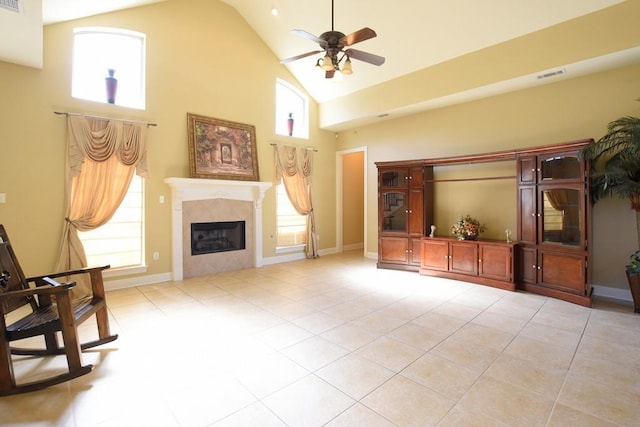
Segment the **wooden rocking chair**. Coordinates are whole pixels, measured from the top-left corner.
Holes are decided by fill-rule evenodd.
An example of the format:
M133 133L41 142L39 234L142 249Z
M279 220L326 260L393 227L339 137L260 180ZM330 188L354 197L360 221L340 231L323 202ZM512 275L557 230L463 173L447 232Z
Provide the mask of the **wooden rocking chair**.
M110 335L102 272L110 266L89 268L30 278L26 278L19 264L3 225L0 224L0 396L15 394L42 389L86 374L92 371L93 365L82 365L81 351L116 340L118 335ZM18 355L49 356L65 354L67 359L68 372L28 383L16 384L11 354ZM74 276L87 274L91 281L92 295L84 299L72 300L71 289L75 286L75 282L59 283L54 278ZM77 325L95 314L99 339L82 344L79 342ZM36 336L44 336L45 348L14 348L9 345L13 341ZM7 326L7 314L21 308L25 311L25 316ZM57 335L60 331L65 346L59 347ZM36 286L28 286L31 282Z

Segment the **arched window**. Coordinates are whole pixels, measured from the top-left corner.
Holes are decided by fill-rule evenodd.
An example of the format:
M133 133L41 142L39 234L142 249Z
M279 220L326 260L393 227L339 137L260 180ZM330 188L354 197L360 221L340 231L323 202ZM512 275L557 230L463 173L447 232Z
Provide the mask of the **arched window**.
M145 49L146 38L145 34L124 29L97 27L74 28L73 64L72 71L72 96L76 98L106 103L107 97L105 78L109 76L109 70L113 70L113 77L118 80L117 91L115 101L116 105L139 109L145 109Z
M291 116L293 120L293 131L291 136L305 139L309 137L309 125L308 100L307 96L288 83L280 79L276 79L276 102L275 133L278 135L289 135L288 120Z

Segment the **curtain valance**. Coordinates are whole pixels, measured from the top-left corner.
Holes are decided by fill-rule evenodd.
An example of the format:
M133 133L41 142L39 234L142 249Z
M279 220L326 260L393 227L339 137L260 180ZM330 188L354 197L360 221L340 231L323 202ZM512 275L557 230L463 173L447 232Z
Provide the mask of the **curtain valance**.
M145 142L147 126L141 123L132 123L115 120L103 120L89 119L83 116L69 116L67 121L68 125L68 151L69 171L72 177L78 175L86 158L95 162L103 162L114 156L125 166L136 166L136 174L147 177L146 150Z

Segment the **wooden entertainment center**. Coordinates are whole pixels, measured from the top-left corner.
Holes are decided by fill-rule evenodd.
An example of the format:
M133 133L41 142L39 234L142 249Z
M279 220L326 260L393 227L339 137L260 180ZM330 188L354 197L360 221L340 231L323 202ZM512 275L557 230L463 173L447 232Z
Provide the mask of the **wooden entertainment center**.
M511 290L523 290L557 298L586 306L591 306L591 262L591 207L589 189L589 164L579 157L579 151L593 140L581 140L560 144L464 156L403 161L377 162L378 171L378 268L398 269L418 272L422 274L459 280ZM430 225L434 223L434 197L439 180L434 177L434 167L438 167L514 160L517 172L515 177L491 177L478 179L514 179L517 187L517 232L514 241L479 239L475 241L458 240L454 237L429 236Z

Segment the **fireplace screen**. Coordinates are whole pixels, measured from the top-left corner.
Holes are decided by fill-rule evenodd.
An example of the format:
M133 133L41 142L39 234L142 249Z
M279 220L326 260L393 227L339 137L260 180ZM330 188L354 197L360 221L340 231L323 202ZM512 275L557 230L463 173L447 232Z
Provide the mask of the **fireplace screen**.
M191 254L196 255L245 249L245 221L232 221L228 222L191 223Z

